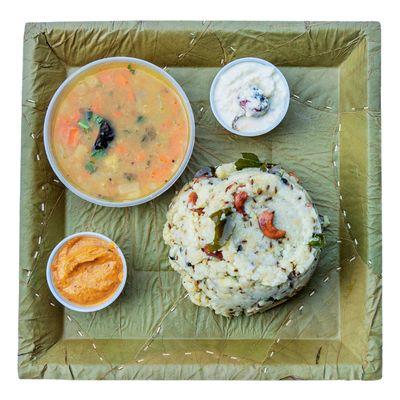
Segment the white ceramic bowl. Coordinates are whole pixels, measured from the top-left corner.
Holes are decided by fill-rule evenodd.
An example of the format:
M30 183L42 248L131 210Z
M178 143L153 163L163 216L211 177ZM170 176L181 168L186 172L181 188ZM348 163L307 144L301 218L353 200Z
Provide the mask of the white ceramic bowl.
M171 187L184 171L188 163L192 153L195 139L195 125L193 113L190 103L185 93L176 80L165 71L157 66L151 63L141 59L129 57L110 57L97 60L86 65L80 68L72 74L62 83L53 96L50 102L45 116L44 127L44 142L46 154L50 164L53 170L62 183L71 191L78 196L85 200L102 206L115 207L126 207L138 205L152 200L163 193ZM61 94L75 78L84 72L99 65L114 62L122 62L143 65L156 71L165 77L174 87L181 97L182 101L188 112L189 124L189 141L184 160L175 174L166 184L156 191L144 197L129 201L123 202L115 202L99 199L91 196L81 191L70 183L63 175L57 165L51 146L51 124L53 111L57 102L58 98Z
M119 247L111 239L104 235L93 232L80 232L68 236L61 241L52 251L47 262L46 277L48 285L53 295L62 305L71 310L82 312L93 312L98 311L112 304L120 295L125 285L127 276L127 269L125 257ZM101 303L89 306L82 306L65 299L58 291L53 282L51 269L51 265L55 256L64 244L75 237L79 237L81 236L94 236L114 244L121 258L123 267L123 279L119 286L112 296Z
M250 137L259 136L263 134L267 133L271 131L277 126L278 126L285 116L287 112L289 106L290 98L290 91L286 79L280 70L276 66L269 62L265 60L259 58L251 57L247 57L243 58L237 59L229 63L219 70L212 83L210 90L210 100L211 108L215 117L222 126L227 130L235 134L242 136ZM247 62L256 62L273 68L276 72L282 79L287 90L287 98L286 102L282 106L282 111L278 119L275 124L270 125L264 129L257 131L241 131L233 129L233 128L225 123L220 116L219 116L214 97L216 85L223 74L230 68L240 63L244 63Z

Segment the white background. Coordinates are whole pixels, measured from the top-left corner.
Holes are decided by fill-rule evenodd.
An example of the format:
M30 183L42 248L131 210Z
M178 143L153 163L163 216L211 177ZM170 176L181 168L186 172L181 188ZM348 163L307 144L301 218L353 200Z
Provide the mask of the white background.
M183 1L161 0L126 1L78 0L26 1L12 0L1 2L0 45L0 144L1 190L0 291L1 298L0 319L0 396L5 399L16 395L30 399L79 399L90 396L94 399L113 398L160 398L187 399L246 398L255 397L268 398L333 399L338 397L371 399L399 397L399 392L396 388L400 369L399 312L398 302L400 264L398 255L399 221L399 171L400 98L399 91L400 15L395 9L396 1L319 0L315 1L257 0L187 0ZM20 133L22 57L24 22L83 20L135 20L139 19L187 19L208 20L212 19L257 20L373 20L382 22L382 84L383 134L384 243L384 380L371 382L210 382L121 382L18 381L17 374L18 271Z

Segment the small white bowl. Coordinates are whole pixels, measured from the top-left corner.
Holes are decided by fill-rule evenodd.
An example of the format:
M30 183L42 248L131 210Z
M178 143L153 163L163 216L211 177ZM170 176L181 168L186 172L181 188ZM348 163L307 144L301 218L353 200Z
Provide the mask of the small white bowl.
M288 110L290 99L290 92L288 84L286 79L280 70L276 66L269 62L260 58L250 57L243 58L237 59L229 63L219 70L212 83L210 90L210 102L211 108L215 117L222 126L227 130L237 135L248 137L260 136L273 130L277 126L279 125L285 116ZM240 63L244 63L246 62L256 62L273 68L277 74L281 77L287 90L288 95L286 101L283 105L281 114L279 118L276 123L269 126L264 129L258 131L254 131L246 132L233 129L233 128L225 123L219 115L215 102L214 95L216 86L218 82L221 77L227 70L236 65Z
M110 57L97 60L87 64L76 71L67 78L60 86L54 94L50 102L46 112L43 131L45 151L49 162L53 170L62 183L72 192L81 198L87 201L98 205L112 207L125 207L134 206L148 202L159 196L171 187L184 171L192 154L195 138L195 122L193 112L189 101L185 93L182 88L174 78L161 68L147 61L141 59L130 57ZM51 124L53 115L53 111L57 103L59 97L62 93L76 77L90 69L102 64L112 63L121 62L143 65L157 72L166 78L174 87L180 96L188 114L189 134L189 141L184 159L176 172L166 184L156 191L144 197L129 201L123 202L115 202L97 198L83 192L69 182L64 176L58 166L52 151L51 140Z
M46 276L48 285L53 295L62 305L71 310L81 312L93 312L98 311L112 304L120 295L125 285L127 276L127 267L125 258L120 248L116 244L116 243L106 236L95 232L80 232L68 236L61 241L53 250L50 255L47 263ZM123 267L123 276L122 281L117 289L112 296L101 303L88 306L82 306L65 299L58 291L53 282L51 269L51 265L55 256L65 243L75 237L80 237L82 236L94 236L104 240L104 241L115 244L118 253L121 258Z

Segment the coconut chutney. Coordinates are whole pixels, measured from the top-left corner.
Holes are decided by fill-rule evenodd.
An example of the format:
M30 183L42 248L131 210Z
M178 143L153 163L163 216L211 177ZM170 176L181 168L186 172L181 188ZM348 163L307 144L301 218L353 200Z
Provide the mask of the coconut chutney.
M283 118L287 110L290 96L287 83L283 75L275 66L262 60L254 61L243 59L232 63L223 68L215 79L211 93L213 110L220 122L230 130L251 134L257 134L266 132L274 128Z

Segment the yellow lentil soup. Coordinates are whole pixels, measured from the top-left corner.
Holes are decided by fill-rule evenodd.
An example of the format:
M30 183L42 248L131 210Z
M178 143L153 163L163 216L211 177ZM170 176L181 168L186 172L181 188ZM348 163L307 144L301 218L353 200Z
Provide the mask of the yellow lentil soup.
M155 192L165 185L175 174L184 160L190 141L190 127L188 111L179 93L170 81L159 72L143 64L114 61L97 65L85 71L68 84L57 99L52 115L50 136L52 153L58 168L66 180L79 191L94 198L111 202L127 202L145 197Z

